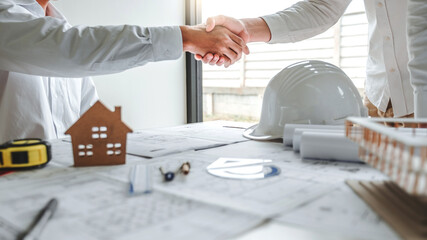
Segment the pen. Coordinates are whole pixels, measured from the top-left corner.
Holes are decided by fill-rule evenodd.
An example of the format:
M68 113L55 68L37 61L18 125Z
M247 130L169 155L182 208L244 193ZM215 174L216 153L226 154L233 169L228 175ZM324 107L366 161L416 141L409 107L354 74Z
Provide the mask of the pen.
M56 209L58 204L58 200L54 198L53 197L39 213L30 226L22 236L17 239L24 240L33 240L38 239L38 238L42 231L45 226L54 213Z
M0 171L0 176L3 176L13 173L13 171Z

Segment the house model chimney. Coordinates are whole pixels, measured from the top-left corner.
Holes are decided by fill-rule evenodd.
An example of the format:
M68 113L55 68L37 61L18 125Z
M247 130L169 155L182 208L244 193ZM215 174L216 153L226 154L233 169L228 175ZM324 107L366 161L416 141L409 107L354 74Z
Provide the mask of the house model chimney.
M115 116L118 116L118 119L121 119L121 107L119 106L115 106L115 111L113 112L117 115Z

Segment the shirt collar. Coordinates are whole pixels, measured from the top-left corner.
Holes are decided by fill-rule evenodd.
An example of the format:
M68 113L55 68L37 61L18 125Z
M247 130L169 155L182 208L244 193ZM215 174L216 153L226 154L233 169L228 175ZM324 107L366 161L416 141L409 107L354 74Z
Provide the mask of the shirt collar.
M34 15L40 17L44 17L45 15L45 13L43 9L37 1L33 0L11 0L14 4L18 5L26 9Z
M37 3L36 0L13 0L11 1L19 5L28 5L32 4Z
M51 16L60 19L67 20L63 14L51 3L49 1L48 8L49 12ZM30 5L37 4L38 6L38 2L35 0L12 0L12 2L14 2L16 4L25 6L26 5ZM44 16L44 12L43 10L43 14Z

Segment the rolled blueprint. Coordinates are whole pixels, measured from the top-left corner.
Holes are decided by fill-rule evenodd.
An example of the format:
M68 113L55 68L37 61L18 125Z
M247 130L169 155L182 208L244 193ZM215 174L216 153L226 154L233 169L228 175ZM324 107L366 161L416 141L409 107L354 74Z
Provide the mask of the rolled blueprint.
M320 125L300 124L286 124L284 127L283 139L283 143L288 146L292 145L294 132L295 129L298 128L303 129L301 128L308 129L340 129L344 131L345 127L344 125Z
M293 149L295 152L299 152L300 150L300 145L301 137L304 132L311 132L330 133L338 133L343 135L345 134L344 129L318 129L296 128L293 135L292 145Z
M304 132L301 137L300 148L300 155L304 158L322 159L329 160L338 160L345 161L362 162L358 156L358 145L354 142L345 137L344 133L333 133L311 132Z

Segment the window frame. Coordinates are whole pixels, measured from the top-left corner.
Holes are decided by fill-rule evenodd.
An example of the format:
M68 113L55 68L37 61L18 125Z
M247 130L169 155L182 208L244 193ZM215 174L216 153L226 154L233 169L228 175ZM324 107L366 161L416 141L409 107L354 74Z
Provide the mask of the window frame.
M186 97L187 119L187 123L194 123L203 121L203 93L202 78L202 63L194 59L194 54L186 53ZM196 25L202 23L202 10L201 6L202 2L201 0L186 0L185 3L186 4L185 9L186 13L185 14L186 17L185 22L186 25Z

